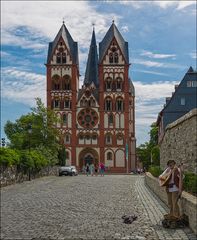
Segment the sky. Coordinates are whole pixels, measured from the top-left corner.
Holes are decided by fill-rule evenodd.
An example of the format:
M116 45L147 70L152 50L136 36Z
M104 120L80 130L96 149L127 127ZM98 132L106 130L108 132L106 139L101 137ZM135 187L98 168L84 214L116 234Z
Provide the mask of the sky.
M79 54L80 84L82 84L86 65L91 38L92 30L92 24L95 24L95 29L97 44L101 41L114 20L117 27L129 45L129 58L131 65L129 73L135 88L136 137L138 146L143 143L149 140L150 124L156 121L158 113L162 110L166 97L170 97L174 89L174 85L180 82L191 65L196 70L196 1L152 1L147 1L1 1L1 137L6 137L3 129L5 124L8 120L14 121L23 114L27 114L35 104L35 98L40 97L45 104L46 102L46 68L44 64L46 61L49 41L53 41L61 26L64 18L65 24L74 40L78 42Z

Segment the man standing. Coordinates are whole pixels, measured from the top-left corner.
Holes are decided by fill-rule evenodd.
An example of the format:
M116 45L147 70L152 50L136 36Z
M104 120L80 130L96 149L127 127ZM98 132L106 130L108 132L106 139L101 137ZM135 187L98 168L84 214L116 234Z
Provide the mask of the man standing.
M176 162L173 160L169 160L167 164L168 167L167 168L159 177L160 183L161 186L165 186L168 198L168 204L170 208L170 213L164 216L167 219L172 220L176 220L180 219L180 210L178 205L178 201L181 196L182 192L182 183L183 185L182 177L182 173L181 169L176 166Z

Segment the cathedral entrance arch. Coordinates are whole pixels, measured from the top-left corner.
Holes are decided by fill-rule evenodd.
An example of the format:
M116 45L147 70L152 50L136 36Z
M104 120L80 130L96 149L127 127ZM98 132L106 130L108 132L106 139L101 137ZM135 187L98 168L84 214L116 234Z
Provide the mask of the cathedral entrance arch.
M79 155L79 165L80 169L81 169L88 164L90 165L91 164L98 165L99 163L99 157L98 153L95 149L91 148L86 148L82 150Z

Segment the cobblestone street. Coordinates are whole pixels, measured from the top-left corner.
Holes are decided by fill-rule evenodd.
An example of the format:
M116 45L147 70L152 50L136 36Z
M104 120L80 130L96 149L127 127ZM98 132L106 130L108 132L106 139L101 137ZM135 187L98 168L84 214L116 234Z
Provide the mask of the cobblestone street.
M1 224L1 239L131 239L135 240L152 239L174 239L196 239L194 234L188 229L168 230L161 228L161 221L162 215L166 213L166 206L159 201L144 185L144 177L124 175L109 175L102 177L80 176L74 177L59 177L55 176L42 178L27 182L6 187L1 190L1 215L2 219ZM121 218L123 214L135 214L139 217L131 224L124 224Z

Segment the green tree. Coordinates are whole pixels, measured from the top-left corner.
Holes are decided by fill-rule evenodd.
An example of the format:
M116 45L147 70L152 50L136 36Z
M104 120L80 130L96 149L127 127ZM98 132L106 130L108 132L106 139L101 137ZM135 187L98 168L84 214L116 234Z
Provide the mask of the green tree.
M150 127L151 127L149 134L150 138L149 142L145 142L145 143L136 148L136 152L140 160L145 168L148 169L150 165L159 166L160 164L160 152L158 144L158 128L156 125L156 123L152 123Z
M38 146L43 146L52 150L56 154L60 146L59 142L60 136L58 130L54 127L57 123L57 118L55 114L52 110L45 108L44 105L38 97L36 100L36 107L32 108L32 112L22 116L14 122L8 121L5 125L4 129L7 136L10 141L10 147L22 150L27 149L34 149L40 147ZM31 127L31 134L29 131Z

